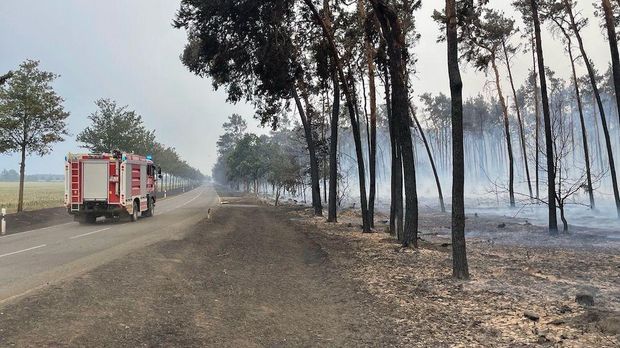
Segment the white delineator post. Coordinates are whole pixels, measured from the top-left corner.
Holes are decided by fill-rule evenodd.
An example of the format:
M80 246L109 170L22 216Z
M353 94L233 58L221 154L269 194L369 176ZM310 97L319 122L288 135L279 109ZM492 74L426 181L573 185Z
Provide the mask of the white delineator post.
M1 224L0 231L1 229L1 234L4 235L6 234L6 222L5 218L6 212L6 208L2 208L1 211L1 221L0 226Z

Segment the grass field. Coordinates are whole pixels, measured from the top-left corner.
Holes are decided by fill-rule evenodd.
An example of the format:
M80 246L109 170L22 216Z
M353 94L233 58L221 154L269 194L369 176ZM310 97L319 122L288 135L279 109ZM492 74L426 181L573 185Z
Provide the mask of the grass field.
M63 205L64 189L64 182L26 182L24 192L24 210L34 210L53 207L58 207ZM8 213L16 212L17 207L19 182L0 182L0 208L7 208Z

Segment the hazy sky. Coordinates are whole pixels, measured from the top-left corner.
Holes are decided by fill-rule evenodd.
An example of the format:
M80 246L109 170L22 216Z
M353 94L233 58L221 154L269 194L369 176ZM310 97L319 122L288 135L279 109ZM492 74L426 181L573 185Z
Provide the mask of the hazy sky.
M208 175L216 157L215 143L221 131L221 125L232 112L249 117L254 113L249 105L227 105L224 93L213 91L210 81L196 77L183 66L179 59L187 37L183 31L172 28L171 23L180 2L175 0L48 0L0 0L0 74L15 68L25 59L39 59L43 69L62 75L54 85L58 93L66 99L65 106L70 113L69 126L71 134L65 142L57 144L53 153L43 158L32 156L27 160L27 173L62 173L63 160L65 153L83 151L75 141L75 135L88 125L87 116L95 110L94 101L99 98L111 98L135 110L142 115L148 128L155 129L159 142L176 147L181 156ZM418 74L413 82L416 93L448 91L445 45L435 43L439 28L430 18L433 8L444 2L436 0L425 0L423 9L417 13L418 25L422 38L415 51L419 59ZM587 48L596 64L601 70L606 69L609 59L609 49L598 26L599 20L594 18L585 34ZM568 77L569 66L560 41L546 34L544 45L548 65L561 72L561 76ZM482 73L475 74L468 68L464 75L466 95L478 94L487 79ZM515 62L515 78L521 83L531 63L531 56L525 55ZM0 155L0 169L7 168L17 169L19 160L16 155ZM579 2L585 14L592 16L591 0L584 0ZM510 14L509 1L491 1L494 7L505 9ZM251 129L256 130L258 125L251 120Z

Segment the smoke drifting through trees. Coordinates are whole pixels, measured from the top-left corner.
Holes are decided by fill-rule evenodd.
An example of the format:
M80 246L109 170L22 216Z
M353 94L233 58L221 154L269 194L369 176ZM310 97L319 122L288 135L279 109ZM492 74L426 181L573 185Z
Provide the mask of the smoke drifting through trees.
M453 232L457 238L461 232L459 198L465 194L487 195L492 186L506 188L496 199L511 207L521 202L549 204L549 232L557 232L556 205L562 216L565 204L582 202L584 194L594 208L594 195L617 191L613 154L617 149L618 117L604 117L617 112L612 69L601 79L589 59L578 34L585 24L576 19L569 1L516 0L513 5L522 15L523 28L519 30L517 20L497 11L489 1L449 1L434 14L439 26L446 30L440 41L456 33L456 42L450 42L451 96L418 92L419 98L413 98L417 35L415 17L420 1L359 0L348 4L334 1L290 0L242 2L232 7L222 0L183 0L174 25L187 31L189 39L181 60L195 74L212 77L216 88L225 87L231 102L244 100L252 102L262 123L272 125L272 135L259 137L227 129L220 143L220 159L213 172L216 179L257 192L273 192L279 200L283 192L304 197L309 187L316 215L321 214L321 182L325 191L329 182L328 221L335 221L343 187L357 186L359 194L350 193L359 200L363 229L367 233L374 224L375 195L379 201L389 197L390 229L404 246L417 244L418 195L438 195L439 207L444 204L440 192L453 180ZM559 18L571 63L583 60L589 74L580 77L575 68L571 81L563 81L544 65L542 30L553 29ZM490 74L494 87L467 86L482 92L476 97L461 101L454 57L460 58L460 63ZM526 47L533 61L528 78L520 82L513 74L513 59ZM615 33L617 24L606 16L604 21ZM572 56L572 42L577 42L581 54ZM603 2L616 14L618 4ZM466 278L466 267L453 275ZM282 163L281 167L270 166L275 157ZM546 195L539 189L546 184ZM464 188L458 179L462 174ZM294 125L285 121L298 120Z

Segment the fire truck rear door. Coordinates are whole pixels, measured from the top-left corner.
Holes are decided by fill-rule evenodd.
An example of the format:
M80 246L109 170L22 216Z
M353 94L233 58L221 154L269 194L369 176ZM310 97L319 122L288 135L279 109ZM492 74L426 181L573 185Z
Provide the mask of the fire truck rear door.
M90 160L83 162L83 171L82 175L83 181L83 200L88 201L106 201L108 197L108 161L103 161Z

